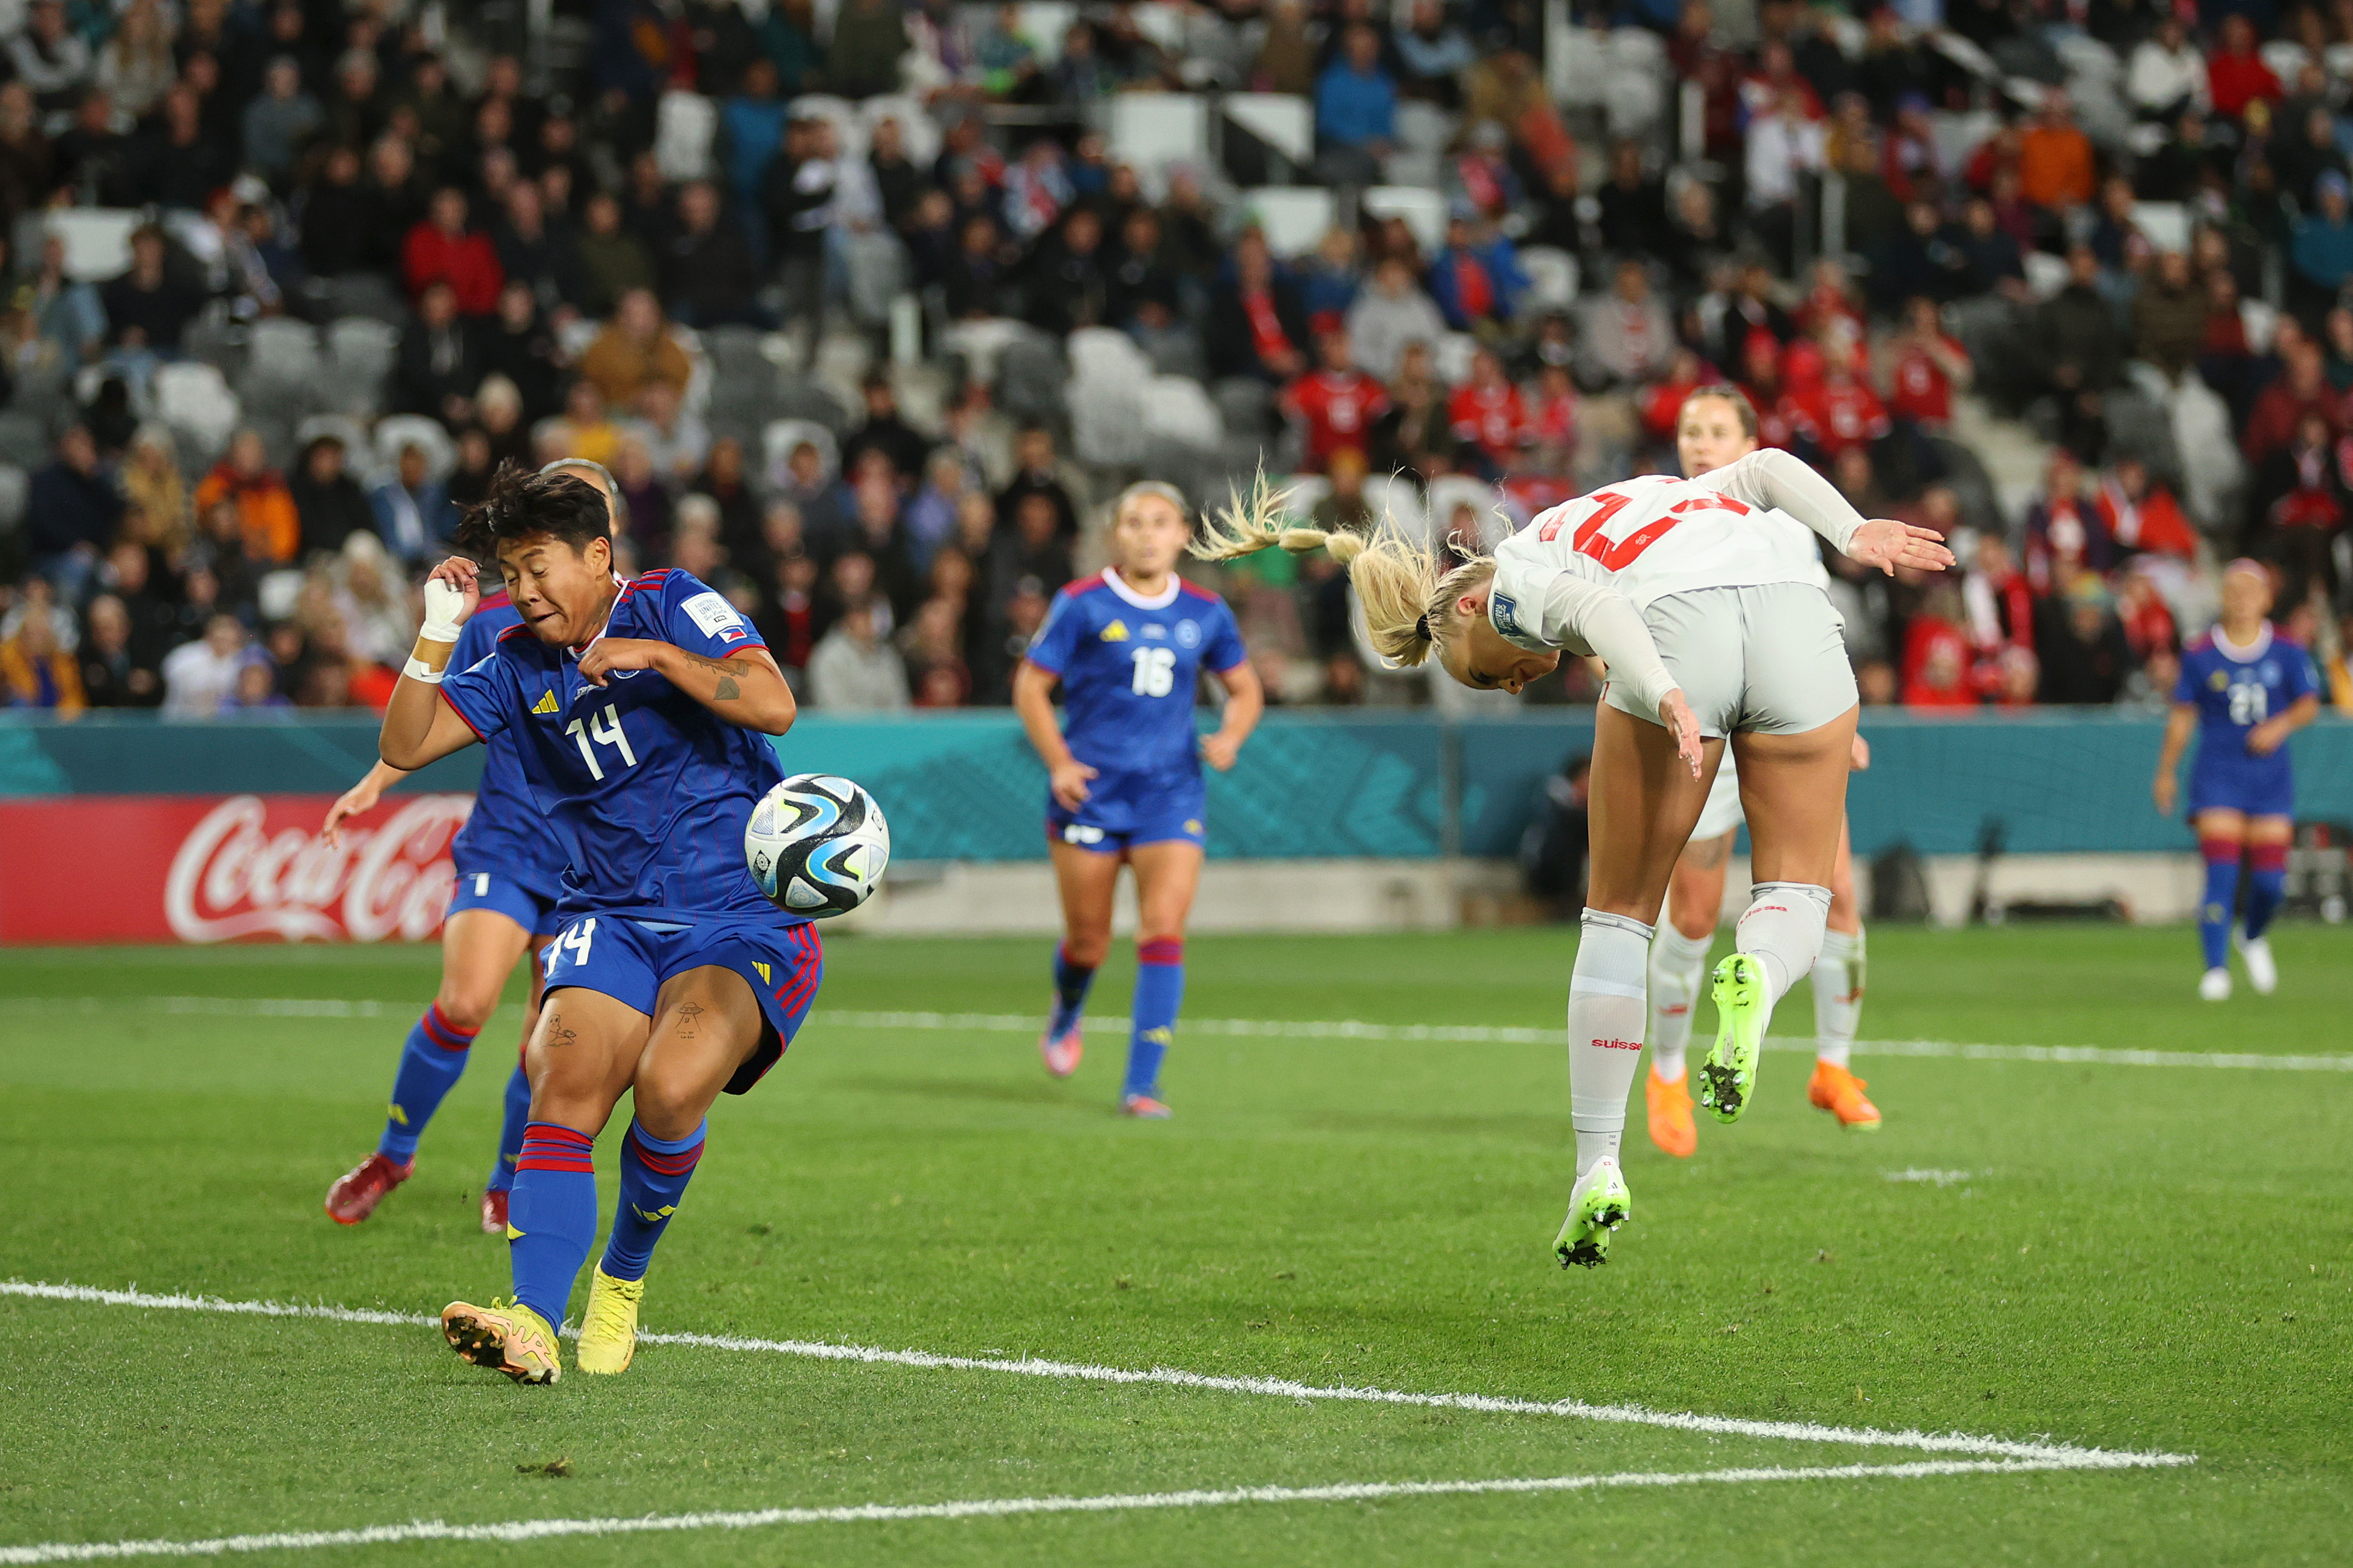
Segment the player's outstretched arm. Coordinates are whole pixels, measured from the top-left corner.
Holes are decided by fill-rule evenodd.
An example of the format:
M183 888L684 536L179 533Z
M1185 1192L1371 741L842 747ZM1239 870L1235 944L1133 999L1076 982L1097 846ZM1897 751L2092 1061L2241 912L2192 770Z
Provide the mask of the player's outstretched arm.
M609 672L616 669L654 669L723 721L774 736L786 732L797 716L797 702L778 667L765 647L749 647L722 659L697 654L664 640L606 638L597 641L578 661L582 677L599 688L609 684Z
M338 798L330 808L321 830L321 837L330 847L340 847L340 825L347 818L365 814L377 805L384 790L407 776L407 772L378 761L360 781Z
M1755 506L1781 510L1820 535L1849 557L1893 575L1898 567L1939 572L1956 563L1954 556L1936 531L1890 520L1864 520L1835 486L1793 455L1777 448L1761 448L1700 478L1698 482Z
M471 560L453 556L435 568L424 585L425 622L387 707L379 742L380 758L392 768L412 772L479 740L473 729L443 700L440 689L461 627L479 604L478 569Z
M1200 755L1210 766L1223 773L1233 766L1240 750L1262 717L1264 702L1263 688L1251 667L1245 662L1214 674L1229 695L1219 729L1200 741Z

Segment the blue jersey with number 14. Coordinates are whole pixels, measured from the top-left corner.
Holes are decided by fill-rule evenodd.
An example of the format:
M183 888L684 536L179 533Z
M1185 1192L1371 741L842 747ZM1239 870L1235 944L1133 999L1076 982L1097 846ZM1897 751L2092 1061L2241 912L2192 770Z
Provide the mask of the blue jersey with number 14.
M1161 594L1146 598L1108 570L1064 588L1026 654L1027 661L1062 679L1066 713L1065 740L1074 757L1105 773L1198 778L1199 771L1194 721L1198 677L1202 668L1222 673L1246 662L1247 656L1231 610L1215 595L1175 576Z
M546 814L568 859L560 905L562 913L590 911L691 922L699 917L780 914L751 879L742 840L753 806L784 775L768 737L723 720L655 670L610 670L602 688L583 679L574 649L550 646L519 626L502 634L490 657L443 682L443 697L480 737L512 734L532 791ZM716 660L764 643L730 603L691 574L674 570L650 572L623 585L601 637L670 642L690 653Z

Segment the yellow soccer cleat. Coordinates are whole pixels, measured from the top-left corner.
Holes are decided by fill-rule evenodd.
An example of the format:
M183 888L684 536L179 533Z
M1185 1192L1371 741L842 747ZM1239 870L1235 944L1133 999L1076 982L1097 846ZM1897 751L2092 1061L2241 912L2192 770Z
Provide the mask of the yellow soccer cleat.
M595 1269L575 1353L576 1369L585 1373L616 1374L626 1371L631 1363L636 1347L638 1313L644 1291L644 1280L620 1280L607 1274L600 1266Z
M1808 1087L1809 1100L1816 1107L1831 1112L1845 1130L1873 1132L1881 1128L1881 1115L1875 1107L1864 1095L1867 1083L1845 1068L1818 1059Z
M473 1364L498 1371L523 1384L551 1384L560 1380L561 1369L556 1332L540 1315L519 1303L504 1305L496 1300L487 1308L455 1300L445 1307L441 1318L444 1336L460 1358Z
M1662 1151L1680 1159L1689 1159L1695 1153L1696 1135L1688 1073L1672 1079L1663 1079L1653 1068L1645 1083L1649 1137Z

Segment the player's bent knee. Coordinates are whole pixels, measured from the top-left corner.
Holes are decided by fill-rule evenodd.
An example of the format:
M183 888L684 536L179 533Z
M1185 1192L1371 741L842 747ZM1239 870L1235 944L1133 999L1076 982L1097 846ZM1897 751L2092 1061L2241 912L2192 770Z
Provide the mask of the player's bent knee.
M1062 943L1065 957L1071 963L1082 967L1098 967L1107 959L1110 942L1109 931L1105 931L1099 932L1091 931L1083 934L1073 932L1066 935Z
M478 1034L490 1021L496 1010L499 999L498 990L450 984L446 981L438 994L436 1005L445 1018L458 1028Z
M652 1136L666 1140L685 1136L702 1122L716 1095L716 1087L699 1075L663 1071L656 1068L641 1072L633 1085L634 1120Z

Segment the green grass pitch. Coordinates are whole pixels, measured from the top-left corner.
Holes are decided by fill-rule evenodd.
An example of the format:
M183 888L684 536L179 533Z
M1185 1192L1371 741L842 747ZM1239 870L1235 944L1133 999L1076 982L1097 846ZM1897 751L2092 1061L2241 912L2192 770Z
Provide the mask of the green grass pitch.
M765 1084L714 1111L709 1152L650 1275L646 1328L1545 1400L2197 1456L2178 1468L1823 1479L800 1525L521 1542L425 1541L269 1551L250 1562L1176 1564L1533 1562L1949 1564L2342 1563L2353 1550L2348 1185L2353 1074L1862 1055L1886 1130L1846 1136L1803 1103L1804 1055L1768 1053L1755 1109L1678 1164L1629 1128L1634 1214L1606 1268L1564 1274L1548 1255L1570 1178L1565 1057L1558 1046L1179 1035L1165 1079L1177 1121L1130 1125L1110 1114L1124 1041L1099 1027L1076 1079L1050 1082L1018 1033L848 1026L829 1011L1041 1012L1049 943L834 939L818 1017ZM627 1377L524 1390L455 1362L428 1328L232 1316L0 1295L0 1550L47 1543L868 1504L1920 1462L1918 1451L1591 1421L649 1346ZM402 1033L435 984L431 949L11 951L0 978L0 1279L422 1313L505 1289L504 1249L474 1225L515 1025L502 1016L424 1141L417 1174L367 1226L343 1231L319 1212L326 1183L372 1145ZM2201 1005L2189 933L2102 927L1873 932L1865 1037L2296 1055L2345 1051L2353 979L2338 931L2283 931L2281 994ZM1192 941L1189 1017L1557 1026L1574 934L1514 930L1437 936ZM171 1011L179 997L378 999L375 1019ZM1094 1010L1124 1012L1134 951L1120 946ZM1810 1032L1802 990L1783 1007L1779 1033Z

